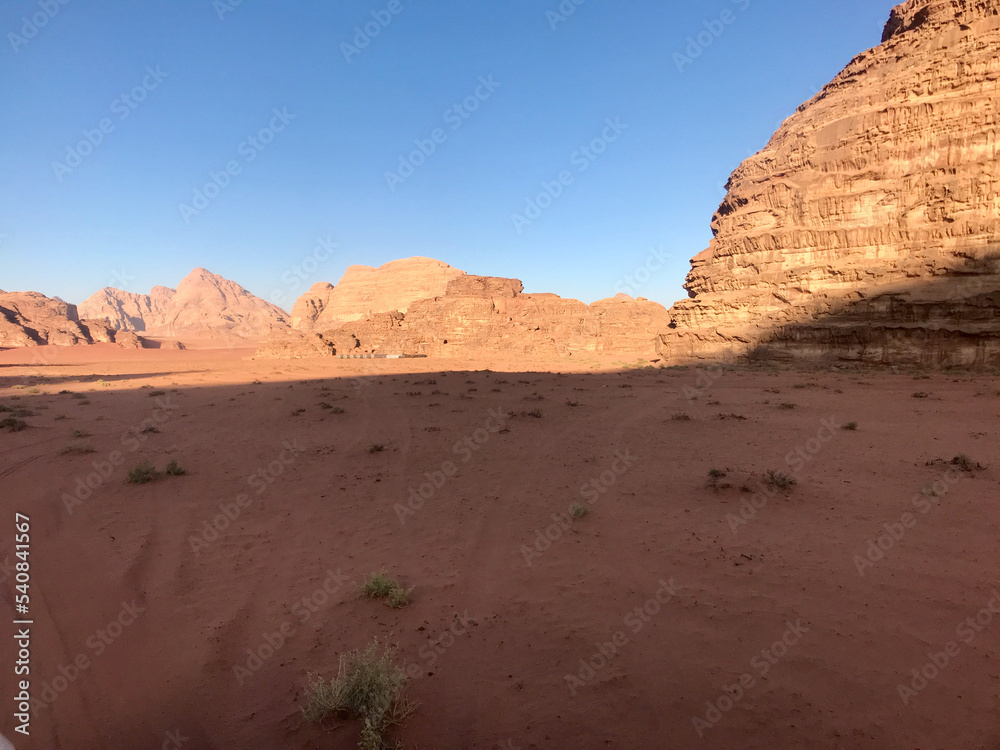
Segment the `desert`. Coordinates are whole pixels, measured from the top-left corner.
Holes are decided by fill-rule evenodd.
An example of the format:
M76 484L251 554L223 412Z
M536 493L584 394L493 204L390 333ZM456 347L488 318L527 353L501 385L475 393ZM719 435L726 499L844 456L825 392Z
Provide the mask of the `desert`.
M20 178L0 208L0 611L4 615L0 746L26 750L273 748L449 749L998 750L1000 474L1000 170L997 152L1000 2L992 0L845 1L844 8L764 8L743 0L687 8L612 7L595 3L421 8L404 3L282 9L225 1L192 8L91 8L23 2L5 13L20 126L7 159ZM126 113L83 148L45 184L23 161L61 152L53 121L98 122L106 98ZM157 71L155 84L122 89L122 71ZM672 235L673 250L643 244L653 231Z

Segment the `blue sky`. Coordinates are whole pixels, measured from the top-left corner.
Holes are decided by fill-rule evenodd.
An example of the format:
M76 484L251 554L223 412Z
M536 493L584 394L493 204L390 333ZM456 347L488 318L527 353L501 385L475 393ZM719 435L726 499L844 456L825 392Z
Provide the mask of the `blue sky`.
M413 255L433 256L471 273L521 278L527 291L548 291L589 302L624 290L668 304L681 297L690 258L708 245L711 218L730 172L857 53L878 43L893 1L702 0L691 2L584 0L368 0L144 0L10 0L0 12L0 289L32 289L76 303L107 284L145 293L155 284L172 286L197 265L232 279L286 308L314 281L336 281L349 264L375 265ZM643 272L655 247L660 269Z

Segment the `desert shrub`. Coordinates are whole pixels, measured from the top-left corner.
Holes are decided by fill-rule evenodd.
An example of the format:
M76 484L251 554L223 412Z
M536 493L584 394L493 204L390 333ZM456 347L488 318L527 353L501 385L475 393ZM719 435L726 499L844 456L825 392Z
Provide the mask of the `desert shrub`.
M85 431L86 430L74 429L72 435L75 438L83 438L90 437L90 434Z
M797 484L797 480L793 477L783 472L773 470L769 470L764 480L767 485L779 489L789 489Z
M167 465L165 469L165 474L172 476L182 476L187 474L186 470L180 466L176 460L171 460Z
M0 429L4 429L10 432L18 432L27 428L28 424L22 419L14 417L7 417L0 421Z
M400 608L409 603L412 589L405 589L384 571L372 573L360 586L361 593L366 597L372 599L384 599L389 607Z
M160 474L150 462L141 462L129 470L128 483L133 484L145 484L157 478Z
M88 454L97 452L92 445L83 443L71 444L60 449L59 453L62 455L69 455Z
M543 417L543 413L537 409L527 411L522 411L521 416L525 417L529 417L539 419Z
M715 485L723 478L727 475L727 472L716 468L709 469L708 475L710 484Z
M371 574L361 586L361 591L363 595L369 598L383 598L388 597L393 590L401 586L384 572L378 572Z
M575 519L581 519L587 516L590 511L587 506L577 503L573 503L570 507L570 515Z
M382 452L385 450L385 445L380 443L373 443L368 447L368 452L372 454Z
M331 717L344 717L360 721L362 725L358 747L362 750L383 750L389 747L386 735L391 728L400 724L413 712L415 706L403 697L403 689L407 679L405 670L394 662L396 649L375 639L362 651L354 651L340 655L338 675L328 682L317 676L310 676L302 712L307 721L322 722Z
M983 468L979 463L973 460L965 454L959 454L950 461L950 464L965 472L972 472Z
M151 390L148 394L149 397L153 397L162 396L166 394L166 391L162 390Z
M690 415L683 411L679 411L672 414L671 420L676 421L691 421Z
M858 422L854 421L850 421L841 426L843 430L852 431L856 431L858 428Z

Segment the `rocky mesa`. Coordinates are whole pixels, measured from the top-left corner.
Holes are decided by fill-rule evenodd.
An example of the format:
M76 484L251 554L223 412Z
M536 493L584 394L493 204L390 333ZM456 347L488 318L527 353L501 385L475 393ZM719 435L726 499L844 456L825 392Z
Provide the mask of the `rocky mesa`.
M0 289L0 348L29 347L48 345L67 346L116 342L115 331L102 321L80 319L77 307L60 299L47 297L37 292L5 292Z
M80 313L88 318L101 320L115 330L138 332L151 336L182 337L186 336L211 338L230 337L255 339L290 329L290 321L283 310L254 295L238 284L201 268L196 268L173 289L160 286L154 287L148 296L111 288L102 289L79 305Z
M713 217L711 246L695 257L685 285L690 297L672 306L670 324L658 338L658 351L669 362L753 356L814 359L821 358L932 366L994 364L1000 359L1000 167L997 138L1000 65L1000 0L911 0L893 9L879 46L856 56L838 76L785 122L764 149L738 167L727 184L728 194Z
M292 315L297 331L271 339L257 351L260 357L290 357L341 354L402 354L442 356L495 352L538 355L570 356L580 353L624 354L647 358L655 357L655 337L670 322L667 310L659 304L623 295L589 304L551 294L525 294L520 280L470 275L434 259L412 258L389 263L378 269L350 268L339 285L318 284L297 301ZM345 293L339 292L347 280Z

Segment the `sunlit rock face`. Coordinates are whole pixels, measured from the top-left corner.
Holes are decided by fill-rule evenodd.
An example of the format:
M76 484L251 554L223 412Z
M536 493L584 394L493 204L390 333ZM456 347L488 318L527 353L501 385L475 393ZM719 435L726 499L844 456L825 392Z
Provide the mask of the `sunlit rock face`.
M238 284L201 268L196 268L179 283L176 290L160 286L154 287L148 296L110 288L102 289L79 305L83 317L106 322L114 330L144 333L153 336L172 336L261 338L290 329L290 322L286 313L274 305L254 295Z
M843 359L931 365L995 363L1000 356L1000 170L997 139L1000 63L1000 0L911 0L893 9L880 46L860 54L829 84L786 121L763 150L743 163L731 176L724 200L712 220L714 238L707 249L695 257L685 285L690 297L672 306L670 327L658 339L658 352L671 361L740 357L748 355Z

